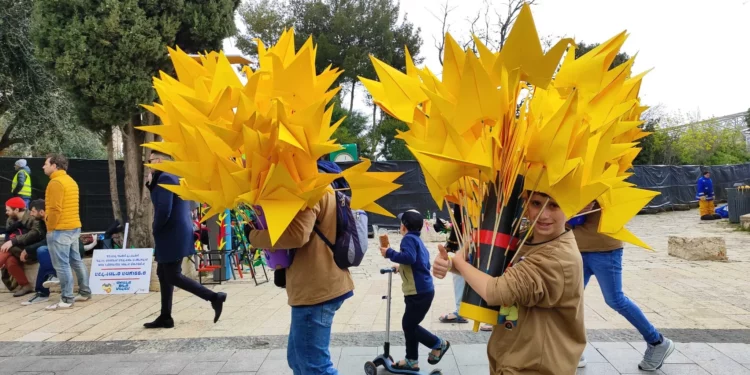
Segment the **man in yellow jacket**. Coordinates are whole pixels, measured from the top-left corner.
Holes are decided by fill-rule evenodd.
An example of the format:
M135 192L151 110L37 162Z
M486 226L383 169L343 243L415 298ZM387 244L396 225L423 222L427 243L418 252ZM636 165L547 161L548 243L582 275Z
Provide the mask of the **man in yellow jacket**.
M47 288L59 283L61 290L61 297L58 303L48 306L47 310L67 309L72 307L74 302L83 302L91 299L91 291L88 285L88 278L87 271L79 252L79 241L81 225L79 214L79 189L77 183L67 174L68 160L63 155L53 154L46 159L43 169L45 173L50 179L46 189L45 212L46 210L47 242L52 262L59 278L48 281L42 285ZM77 296L73 296L73 284L71 268L76 274L78 280L79 292Z

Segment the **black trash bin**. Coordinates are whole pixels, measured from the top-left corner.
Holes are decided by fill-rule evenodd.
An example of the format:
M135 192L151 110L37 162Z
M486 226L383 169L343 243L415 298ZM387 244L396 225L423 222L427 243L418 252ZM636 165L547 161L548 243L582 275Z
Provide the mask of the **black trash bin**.
M726 189L728 202L729 218L730 223L740 223L740 217L750 213L750 189L741 188L730 188Z

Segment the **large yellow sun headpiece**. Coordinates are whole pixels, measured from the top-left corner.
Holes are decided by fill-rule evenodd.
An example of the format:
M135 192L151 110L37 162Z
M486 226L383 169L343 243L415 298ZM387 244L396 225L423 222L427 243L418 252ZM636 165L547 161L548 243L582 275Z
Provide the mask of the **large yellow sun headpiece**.
M271 239L274 244L298 212L317 203L337 178L344 177L351 187L353 209L360 209L388 216L393 216L374 201L400 187L394 181L401 173L367 173L370 163L367 159L340 174L318 173L317 159L341 148L331 136L343 120L331 125L333 108L330 102L340 88L329 89L341 72L337 69L329 67L317 75L315 68L316 49L311 38L296 52L293 30L287 30L273 47L267 48L258 40L258 67L255 71L248 66L242 68L248 79L244 85L224 54L213 52L193 58L178 49L168 49L177 75L176 79L163 72L153 82L160 101L145 107L161 119L162 125L140 127L145 131L160 135L164 142L148 142L145 146L172 156L174 160L149 166L181 177L179 186L169 185L164 187L189 200L204 202L211 206L208 217L242 203L263 208Z
M399 134L420 164L431 194L438 205L449 201L474 207L470 211L479 212L488 193L494 190L498 198L498 212L518 195L517 178L523 176L524 189L545 193L554 198L568 217L573 216L594 200L598 201L602 210L599 232L643 247L649 247L626 229L624 225L658 193L636 188L625 180L639 151L636 141L649 134L640 129L640 114L647 108L640 105L638 95L643 74L632 76L631 71L634 58L610 70L610 65L628 36L623 32L576 59L574 42L569 39L562 39L545 53L539 40L529 6L524 5L502 50L494 53L475 37L476 51L464 50L448 33L444 50L442 80L426 68L417 69L407 51L405 74L372 57L379 81L360 78L382 110L409 125L409 130ZM476 228L477 215L472 220Z

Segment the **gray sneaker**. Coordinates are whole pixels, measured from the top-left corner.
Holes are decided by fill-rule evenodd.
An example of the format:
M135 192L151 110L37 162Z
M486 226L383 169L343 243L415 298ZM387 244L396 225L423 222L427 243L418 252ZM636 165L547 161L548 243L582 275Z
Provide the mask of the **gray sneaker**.
M672 340L671 340L663 336L662 343L655 346L648 343L647 349L641 362L638 366L641 371L655 371L661 368L666 358L673 353L675 349L675 345Z
M50 277L45 281L43 283L43 287L48 289L55 286L59 286L60 284L60 282L58 278L53 276L54 277Z
M22 306L27 306L39 303L43 303L49 301L49 297L43 296L39 296L41 295L37 294L27 301L21 303Z
M85 295L77 294L74 299L75 302L85 302L91 300L92 296L90 295Z

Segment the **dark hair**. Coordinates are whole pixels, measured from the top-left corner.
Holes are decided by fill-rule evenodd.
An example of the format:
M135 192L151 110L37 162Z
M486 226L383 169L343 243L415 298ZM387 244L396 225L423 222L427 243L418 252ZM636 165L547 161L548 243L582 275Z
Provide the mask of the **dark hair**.
M31 201L29 205L30 210L31 209L35 209L39 211L45 209L45 200L43 199L36 199L38 200Z
M709 170L703 170L703 174L702 172L703 176L704 176L711 173L710 172Z
M56 165L59 170L62 170L67 171L69 163L67 158L61 154L51 154L47 155L47 159L49 159L49 164L52 165L52 164Z
M171 156L167 154L160 151L152 150L151 153L152 156L156 156L165 159L170 159L171 161Z

